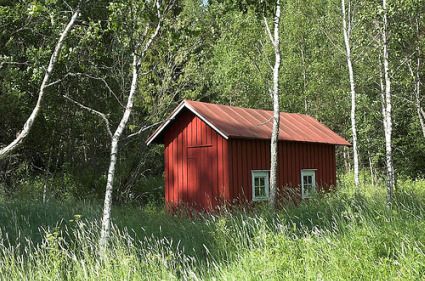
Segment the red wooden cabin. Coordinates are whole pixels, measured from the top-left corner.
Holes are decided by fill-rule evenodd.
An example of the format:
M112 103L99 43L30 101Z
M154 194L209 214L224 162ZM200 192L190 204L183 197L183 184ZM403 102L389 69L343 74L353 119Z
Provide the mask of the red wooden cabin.
M272 111L243 108L184 100L171 115L147 140L147 144L156 143L164 143L165 177L165 200L168 207L182 204L198 209L211 209L225 202L258 201L267 200L269 191L270 147L270 138L272 130ZM350 145L346 140L312 117L307 115L291 113L281 113L279 141L279 193L289 195L296 199L309 197L317 190L327 190L336 184L335 145Z

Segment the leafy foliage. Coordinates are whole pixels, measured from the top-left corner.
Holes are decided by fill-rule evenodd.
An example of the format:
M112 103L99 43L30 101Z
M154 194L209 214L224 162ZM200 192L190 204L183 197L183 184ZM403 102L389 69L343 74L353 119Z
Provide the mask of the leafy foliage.
M130 46L135 44L149 22L154 23L156 19L155 11L143 1L116 1L102 0L83 4L81 17L67 40L52 79L59 82L49 87L42 114L26 142L16 154L0 163L0 178L9 193L17 187L12 183L32 176L71 179L77 183L79 197L95 194L101 196L108 159L109 139L101 119L64 99L64 95L107 115L112 126L116 125L122 113L122 104L128 94ZM133 113L125 134L135 133L142 127L164 120L171 110L184 98L266 109L271 109L270 88L270 62L272 54L264 28L263 17L274 15L271 1L229 1L225 0L203 1L180 0L176 2L165 22L159 38L148 52L144 61ZM311 114L349 140L351 134L349 119L350 95L343 46L339 0L313 1L299 1L285 0L283 4L282 27L282 49L281 98L282 110ZM14 138L35 103L38 87L54 44L69 15L69 7L75 7L78 1L0 1L0 145L4 145ZM414 103L414 82L408 66L414 67L416 58L424 59L425 47L423 19L425 4L423 0L390 2L390 60L394 92L394 154L396 171L400 177L423 178L425 171L425 145ZM383 125L381 119L379 45L381 12L379 2L364 0L354 2L351 11L353 21L353 60L358 92L358 115L360 162L362 168L378 175L382 173L384 165ZM130 140L123 138L117 180L118 190L128 194L129 189L137 190L137 184L144 180L142 175L162 177L161 147L146 147L144 141L150 132L146 132ZM420 80L424 81L424 62L419 68ZM342 162L342 152L338 151L338 159ZM423 84L421 100L423 107Z

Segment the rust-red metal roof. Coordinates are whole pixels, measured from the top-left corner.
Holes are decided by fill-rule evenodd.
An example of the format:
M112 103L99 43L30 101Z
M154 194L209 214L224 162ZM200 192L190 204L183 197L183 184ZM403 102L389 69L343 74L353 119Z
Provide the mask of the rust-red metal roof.
M154 141L177 115L182 109L187 108L200 118L225 138L271 139L273 119L272 121L273 112L265 110L245 108L216 104L184 100L174 111L168 119L148 138L147 143L149 144ZM302 114L280 112L280 125L279 140L292 141L322 143L341 145L351 145L350 143L314 118L310 116Z

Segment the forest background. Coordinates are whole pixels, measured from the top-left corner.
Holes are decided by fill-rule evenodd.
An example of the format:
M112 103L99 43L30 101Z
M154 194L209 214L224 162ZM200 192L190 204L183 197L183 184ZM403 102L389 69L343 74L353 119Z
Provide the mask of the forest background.
M142 61L134 108L121 139L114 193L115 201L162 199L162 146L146 146L145 141L149 134L183 98L246 107L272 109L272 101L269 94L272 81L273 50L264 28L263 17L273 18L274 3L245 0L241 1L220 0L204 2L184 0L176 1L164 18L162 29ZM82 3L80 15L65 41L51 78L38 118L23 145L11 155L0 161L0 176L1 192L7 195L45 192L49 197L103 198L111 142L102 118L79 105L84 105L104 114L113 128L119 124L130 88L132 58L130 45L134 42L134 30L155 21L156 11L142 1L90 1ZM304 113L315 117L335 131L351 141L350 119L351 98L342 28L341 2L335 0L293 1L282 1L281 34L280 102L282 111ZM70 17L72 8L77 6L77 1L2 1L0 5L0 146L8 144L18 134L36 103L39 87L57 38ZM417 179L425 176L425 121L423 92L425 41L425 2L421 0L390 1L388 11L389 23L388 27L393 104L393 149L394 165L397 178ZM356 111L359 159L364 182L367 178L376 183L385 179L385 147L382 111L382 75L381 35L382 7L380 1L364 0L351 2L348 12L351 28L352 59L355 76L357 103ZM352 171L352 151L348 148L340 148L337 155L340 172Z

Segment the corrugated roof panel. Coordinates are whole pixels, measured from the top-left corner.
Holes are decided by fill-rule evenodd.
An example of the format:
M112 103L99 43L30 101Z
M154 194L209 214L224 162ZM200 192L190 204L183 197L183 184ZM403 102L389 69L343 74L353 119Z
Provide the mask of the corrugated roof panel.
M195 114L202 117L220 134L229 138L269 139L271 136L273 119L272 121L273 112L265 110L245 108L185 100L178 108L186 107ZM310 116L296 113L286 113L282 112L280 115L280 127L279 140L324 143L339 145L350 145L350 143L314 118ZM162 126L158 128L152 136L147 140L148 144L152 142L170 122L167 120ZM177 111L172 117L176 116Z

